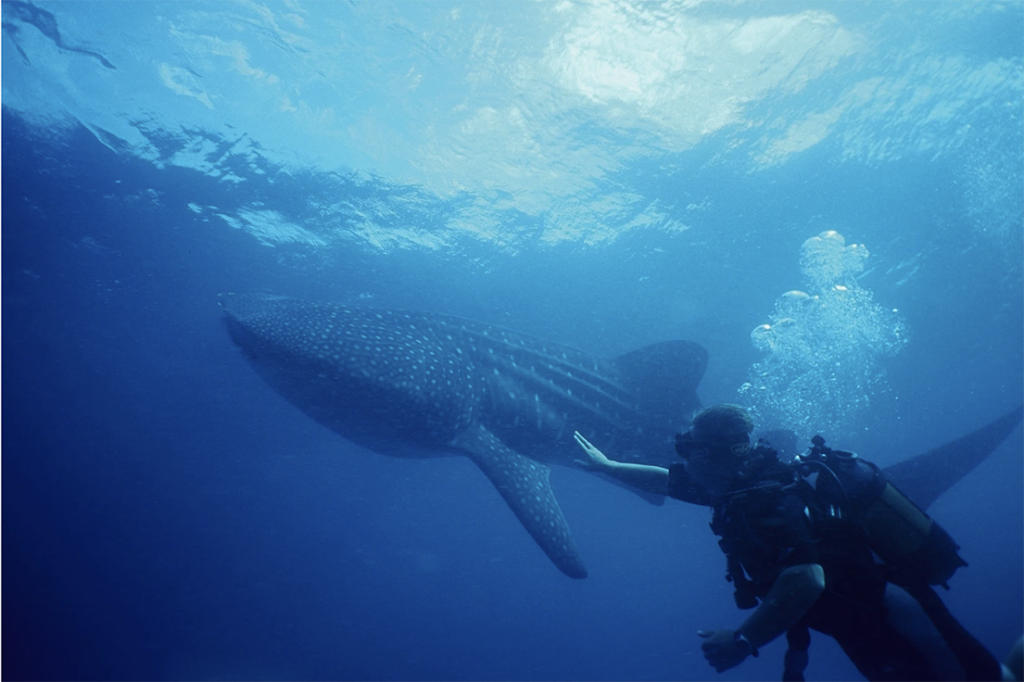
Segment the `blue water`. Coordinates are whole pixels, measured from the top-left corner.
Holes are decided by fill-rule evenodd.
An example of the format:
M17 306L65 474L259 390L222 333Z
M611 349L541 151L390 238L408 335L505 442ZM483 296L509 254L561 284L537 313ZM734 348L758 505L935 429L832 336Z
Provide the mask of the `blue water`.
M706 509L670 502L658 508L580 471L556 468L551 481L591 575L575 582L555 570L469 459L399 460L359 450L306 417L262 383L229 340L216 302L219 292L250 291L452 314L512 328L608 357L673 337L700 342L711 356L700 399L744 402L774 426L818 431L884 466L949 441L1021 403L1024 378L1024 143L1024 6L1019 3L649 3L2 3L3 676L10 679L779 679L783 644L718 677L702 659L696 630L740 624ZM1024 628L1024 449L1020 430L929 510L958 540L969 563L944 598L961 621L1001 658ZM785 328L775 302L785 291L814 288L801 266L801 244L830 229L871 254L844 282L859 295L814 337L843 339L776 362L750 340L758 324ZM838 647L818 634L812 646L808 679L858 679ZM756 397L758 385L789 386L796 378L815 380L821 397L788 395L788 413Z

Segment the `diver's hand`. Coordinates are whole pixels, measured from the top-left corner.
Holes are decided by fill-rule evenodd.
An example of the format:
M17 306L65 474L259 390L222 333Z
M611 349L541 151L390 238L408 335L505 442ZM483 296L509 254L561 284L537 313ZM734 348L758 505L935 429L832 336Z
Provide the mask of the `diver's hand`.
M705 640L701 646L706 660L719 673L737 666L752 652L749 643L738 642L734 635L734 631L729 629L722 629L714 631L701 630L696 633Z
M610 468L612 463L604 454L577 431L574 434L574 438L588 456L588 460L574 460L576 464L585 469L592 470L600 470Z

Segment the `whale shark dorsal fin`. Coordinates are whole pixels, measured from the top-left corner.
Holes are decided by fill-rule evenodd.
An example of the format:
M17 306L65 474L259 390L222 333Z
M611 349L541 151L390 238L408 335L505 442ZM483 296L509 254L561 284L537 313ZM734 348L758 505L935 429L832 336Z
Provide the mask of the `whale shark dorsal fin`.
M918 505L925 510L945 492L983 461L1017 428L1024 416L1024 406L1015 408L988 424L960 438L882 470L888 480Z
M650 417L675 429L686 423L702 406L695 391L706 370L708 359L707 351L700 345L686 341L676 340L653 344L619 356L611 362L618 372L621 384L635 396L641 409Z
M587 572L557 501L549 484L550 467L515 452L482 425L473 424L454 439L452 445L466 453L490 480L525 528L557 567L570 578L586 578Z

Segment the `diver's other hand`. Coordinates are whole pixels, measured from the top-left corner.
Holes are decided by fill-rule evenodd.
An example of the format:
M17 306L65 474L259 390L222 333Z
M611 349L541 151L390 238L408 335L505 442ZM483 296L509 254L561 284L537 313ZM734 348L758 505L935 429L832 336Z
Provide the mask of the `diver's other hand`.
M589 442L589 441L577 431L574 434L574 438L588 456L588 460L574 460L576 464L586 469L595 470L610 468L612 465L611 461L597 448Z
M705 640L701 646L706 660L719 673L737 666L751 653L749 643L745 644L737 640L733 630L727 629L714 630L701 630L696 633Z

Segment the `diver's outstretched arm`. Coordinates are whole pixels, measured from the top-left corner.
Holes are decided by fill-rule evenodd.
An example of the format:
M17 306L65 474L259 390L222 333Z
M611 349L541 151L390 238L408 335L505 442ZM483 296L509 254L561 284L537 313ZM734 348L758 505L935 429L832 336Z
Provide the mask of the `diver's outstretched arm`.
M668 494L669 478L669 470L661 467L629 463L618 462L610 459L577 431L573 434L576 441L588 456L588 460L574 460L578 465L589 470L607 474L621 482L638 489L653 493L664 495Z

